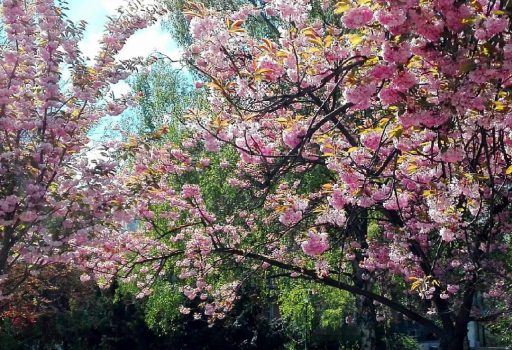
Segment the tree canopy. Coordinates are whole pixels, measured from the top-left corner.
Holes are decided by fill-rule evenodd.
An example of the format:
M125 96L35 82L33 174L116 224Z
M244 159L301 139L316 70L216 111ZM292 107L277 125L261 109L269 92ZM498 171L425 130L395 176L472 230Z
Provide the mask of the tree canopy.
M470 321L489 322L510 314L512 143L512 9L508 1L410 0L273 1L223 2L174 2L183 13L172 12L175 34L186 48L182 61L188 68L196 91L179 90L175 72L165 73L163 67L136 81L145 130L105 153L106 160L89 167L86 154L88 127L104 115L120 113L131 101L109 101L105 94L109 84L125 77L135 63L115 63L115 55L132 32L153 22L160 10L135 8L110 21L100 54L92 66L82 61L76 46L82 32L66 22L52 1L38 0L25 7L17 0L2 3L7 43L0 58L4 76L0 104L0 221L0 274L11 280L20 274L9 274L13 266L27 268L18 285L40 265L72 263L83 271L82 280L93 279L105 287L111 282L135 285L139 299L166 290L156 287L167 275L189 301L178 307L182 314L214 323L227 317L248 285L283 279L297 282L288 288L290 301L304 298L310 291L298 287L305 280L325 295L336 292L345 298L354 298L361 349L376 349L378 323L399 313L441 338L441 350L462 349ZM62 87L59 74L63 61L71 67L71 83ZM303 303L304 315L313 317L303 328L310 331L315 315L308 300ZM283 306L283 318L293 321L301 311ZM173 118L171 127L158 114L164 112ZM161 103L166 99L180 99L171 105ZM174 298L152 300L175 304ZM474 301L484 299L485 309Z

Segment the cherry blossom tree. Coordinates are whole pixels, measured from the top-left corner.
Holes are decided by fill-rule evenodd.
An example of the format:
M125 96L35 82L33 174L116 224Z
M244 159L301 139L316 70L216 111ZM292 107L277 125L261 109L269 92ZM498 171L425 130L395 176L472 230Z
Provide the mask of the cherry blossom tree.
M64 16L65 3L48 0L6 0L1 2L2 44L0 52L0 297L5 298L22 285L29 275L37 275L44 266L81 261L79 249L91 241L106 242L108 232L122 229L123 223L130 220L127 213L120 214L125 198L113 175L116 165L110 158L93 159L88 152L89 146L88 132L103 116L120 114L132 100L128 96L116 100L108 97L109 87L128 76L136 61L119 62L115 57L126 41L135 31L155 21L160 10L155 7L142 8L134 4L130 5L107 23L105 34L98 45L99 51L95 59L91 61L84 59L78 47L86 23L75 25ZM16 273L10 273L15 267Z
M505 260L510 251L511 144L512 54L510 6L507 1L403 0L317 2L272 0L258 6L248 5L231 12L217 12L191 2L186 10L192 41L185 57L203 78L195 87L208 90L209 107L192 109L182 120L190 138L179 144L164 141L152 145L147 139L133 140L127 148L135 158L136 167L128 182L137 197L141 231L152 231L145 254L125 261L129 273L138 264L150 264L139 277L141 285L170 261L175 261L187 286L182 290L188 298L202 300L205 315L211 320L222 318L233 306L239 285L256 274L272 272L282 276L306 279L344 290L358 296L361 324L375 324L392 309L440 336L442 350L463 348L469 321L491 321L510 311L510 267ZM222 197L213 201L204 199L200 181L179 182L194 173L199 177L210 166L223 170L227 198L233 195L240 200L237 206ZM264 12L278 32L276 39L250 36L244 25ZM220 271L229 271L231 265L246 271L219 279ZM363 334L363 349L376 347L371 334ZM486 309L476 308L475 297L484 297ZM211 163L211 152L220 155L220 161Z

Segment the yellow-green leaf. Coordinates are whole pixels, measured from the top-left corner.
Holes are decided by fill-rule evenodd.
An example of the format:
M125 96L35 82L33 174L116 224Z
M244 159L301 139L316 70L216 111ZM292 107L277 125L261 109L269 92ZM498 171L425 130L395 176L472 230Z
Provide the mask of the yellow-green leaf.
M364 36L359 34L347 34L347 37L352 46L356 46L362 42L364 38Z
M390 119L391 118L385 117L380 120L379 120L378 124L381 128L385 126L389 123Z
M403 129L402 125L397 125L397 126L390 130L388 134L389 137L392 138L399 138L403 133Z
M410 175L411 174L415 173L417 171L418 167L416 164L410 164L409 166L408 164L407 171Z
M308 40L309 42L314 44L318 46L323 46L323 42L322 41L320 38L309 38Z
M256 70L255 74L258 75L262 75L267 73L272 72L272 69L268 68L260 68Z
M507 11L503 10L496 10L492 12L493 14L498 15L507 15L508 13Z
M508 106L501 101L492 101L493 109L498 112L504 112L506 111Z
M370 58L365 61L364 66L369 67L367 66L372 66L376 65L379 61L379 58L376 56L374 56Z
M424 190L422 194L425 198L429 198L433 196L434 196L435 192L431 190L426 190L425 191Z
M476 21L476 17L472 16L468 17L462 19L462 24L472 24Z
M305 36L312 38L317 38L318 36L312 27L308 27L302 30Z
M329 183L325 183L327 184L322 185L322 190L325 192L332 192L333 186L333 185Z
M284 58L288 57L289 53L285 51L281 50L277 52L276 55L277 57Z
M334 14L341 14L347 11L351 8L350 3L347 1L338 1L340 2L336 3L334 11Z
M208 82L210 83L205 84L209 87L213 89L219 90L223 90L223 88L219 83L215 82Z
M481 44L480 48L483 55L487 57L491 56L492 52L494 48L493 47L490 43L486 43L482 45Z
M333 37L331 35L327 35L324 39L324 46L328 48L329 47L331 46L333 41Z
M417 289L421 286L422 282L423 281L419 280L414 282L413 282L411 286L411 291L413 291Z

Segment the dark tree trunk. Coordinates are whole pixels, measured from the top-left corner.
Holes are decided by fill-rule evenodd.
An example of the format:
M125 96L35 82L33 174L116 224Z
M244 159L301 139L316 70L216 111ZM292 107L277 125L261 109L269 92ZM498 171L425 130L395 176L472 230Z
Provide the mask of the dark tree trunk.
M376 331L378 324L376 320L376 309L372 299L360 295L356 296L357 318L357 324L359 331L360 346L361 350L377 350L377 340ZM368 248L367 241L368 222L367 219L368 214L365 208L354 207L349 210L347 229L346 234L359 243L363 251ZM353 262L353 280L356 287L368 291L372 291L373 284L369 276L363 276L369 272L359 266L364 259L364 255L360 251L355 254L356 258Z
M440 343L439 350L465 350L465 343L467 332L467 327L464 331L460 331L454 334L449 334L442 338Z
M474 300L475 292L472 281L469 281L466 285L463 299L453 325L441 338L439 350L464 350L468 349L466 340L468 332L468 326L470 319L470 314Z
M7 267L9 255L10 250L13 244L12 243L13 229L9 226L4 229L4 233L2 241L0 243L0 275L5 274L7 271Z
M356 298L356 302L358 314L358 321L357 323L359 331L360 345L360 350L375 350L377 349L376 345L377 341L376 333L377 323L376 318L375 307L370 299L363 297L359 296Z

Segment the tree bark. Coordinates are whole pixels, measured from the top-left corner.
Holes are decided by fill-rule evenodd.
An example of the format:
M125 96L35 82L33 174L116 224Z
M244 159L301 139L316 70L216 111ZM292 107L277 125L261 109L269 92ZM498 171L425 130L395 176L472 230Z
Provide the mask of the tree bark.
M5 274L7 270L7 267L10 250L12 247L12 238L13 234L14 234L12 229L11 226L9 226L4 228L4 234L2 239L0 243L0 275Z
M359 288L366 291L371 292L373 284L368 276L363 276L369 272L361 268L360 264L364 259L363 251L368 248L367 240L368 222L367 218L368 214L366 208L352 207L348 212L348 220L346 232L347 236L359 243L361 247L361 251L356 252L356 257L352 264L353 272L353 283ZM361 295L356 295L357 319L357 323L359 330L360 346L361 350L377 350L377 344L376 329L378 325L376 318L376 309L372 299Z
M465 350L465 342L467 334L467 326L463 329L458 330L454 333L448 334L444 337L442 337L440 343L439 350Z
M356 301L358 316L358 320L357 324L359 329L360 347L361 350L376 350L376 345L377 341L376 336L376 331L377 325L375 307L372 300L368 298L360 296L356 296Z

